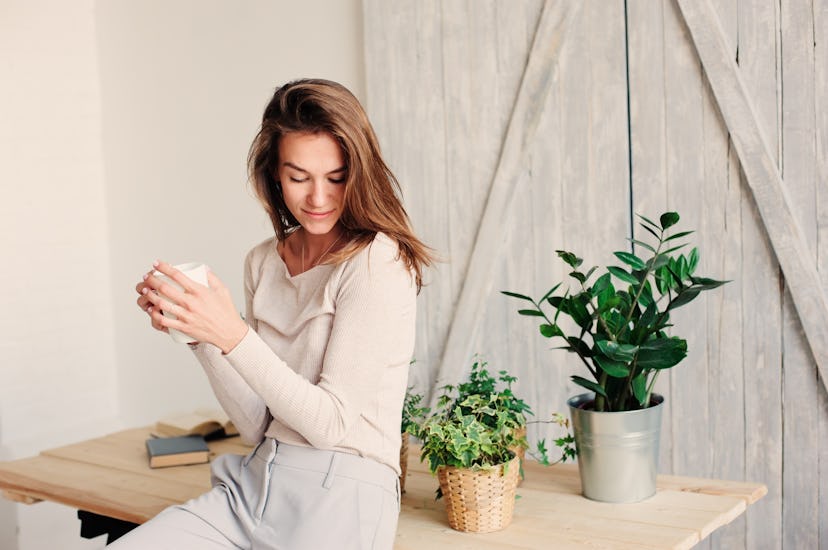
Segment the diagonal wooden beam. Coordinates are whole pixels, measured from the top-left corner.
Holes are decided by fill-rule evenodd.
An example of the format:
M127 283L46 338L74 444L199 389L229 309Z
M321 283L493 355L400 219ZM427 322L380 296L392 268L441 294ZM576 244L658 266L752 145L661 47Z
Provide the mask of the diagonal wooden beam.
M472 357L472 348L492 285L495 265L491 258L498 258L504 246L504 234L502 227L511 202L516 184L526 165L525 160L542 115L554 78L556 64L569 23L582 2L557 2L546 0L540 17L514 106L475 241L464 281L454 313L435 382L435 389L457 381L459 374ZM432 407L436 401L439 392L433 391Z
M782 269L808 342L823 382L828 388L828 304L816 266L787 196L784 183L774 162L772 153L758 123L756 112L734 59L731 55L721 24L709 0L677 0L732 141L777 258Z

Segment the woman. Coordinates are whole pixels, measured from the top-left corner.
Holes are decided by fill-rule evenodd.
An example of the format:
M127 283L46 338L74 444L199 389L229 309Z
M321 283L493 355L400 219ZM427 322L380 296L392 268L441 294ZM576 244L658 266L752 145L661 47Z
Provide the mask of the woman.
M248 457L220 456L212 464L213 490L191 501L172 507L111 545L116 548L167 548L392 549L399 508L399 424L414 341L416 294L421 285L423 268L431 263L430 251L414 236L397 192L398 184L381 157L376 137L358 100L341 85L325 80L300 80L279 88L265 110L261 129L250 148L249 167L253 186L273 225L276 235L250 250L245 261L246 322L240 318L226 287L210 272L207 287L192 282L165 262L155 262L154 267L183 286L179 292L149 272L137 286L139 306L148 313L155 330L179 329L199 342L191 345L219 401L245 439L257 446ZM164 310L176 315L177 321L162 315Z

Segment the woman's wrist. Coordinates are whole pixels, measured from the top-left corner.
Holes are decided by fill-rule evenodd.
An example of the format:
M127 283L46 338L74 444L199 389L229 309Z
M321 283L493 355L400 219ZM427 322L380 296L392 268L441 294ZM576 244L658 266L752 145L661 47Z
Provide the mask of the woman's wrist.
M249 327L244 321L240 319L240 323L234 327L234 329L228 332L227 338L222 341L219 346L218 346L225 355L231 352L244 338L247 334Z

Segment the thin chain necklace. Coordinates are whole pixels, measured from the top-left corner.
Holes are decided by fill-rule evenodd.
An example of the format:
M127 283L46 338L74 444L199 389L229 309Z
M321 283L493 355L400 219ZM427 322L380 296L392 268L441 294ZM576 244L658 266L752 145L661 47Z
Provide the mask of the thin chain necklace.
M310 269L316 267L329 251L338 243L342 236L342 232L325 250L316 260L309 268ZM302 240L301 255L301 272L305 272L305 239ZM303 232L304 234L304 227Z

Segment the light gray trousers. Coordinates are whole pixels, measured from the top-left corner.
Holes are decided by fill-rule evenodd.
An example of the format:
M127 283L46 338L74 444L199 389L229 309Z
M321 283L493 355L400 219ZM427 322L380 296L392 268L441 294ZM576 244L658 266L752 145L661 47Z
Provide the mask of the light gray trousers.
M212 490L184 504L170 507L107 547L114 550L177 549L334 550L392 550L399 512L399 487L397 474L390 468L373 460L349 454L288 445L266 438L247 456L221 455L212 464Z

